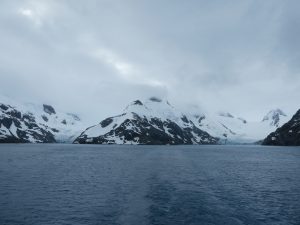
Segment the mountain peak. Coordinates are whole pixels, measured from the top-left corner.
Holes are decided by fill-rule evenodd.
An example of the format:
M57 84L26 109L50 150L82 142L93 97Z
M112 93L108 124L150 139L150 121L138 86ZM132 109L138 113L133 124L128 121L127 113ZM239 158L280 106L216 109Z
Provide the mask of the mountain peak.
M124 109L123 113L130 115L132 114L141 116L141 118L145 116L149 118L160 117L158 118L163 117L164 119L171 118L175 118L180 119L181 117L181 113L174 108L168 101L164 99L160 99L156 97L152 97L142 101L140 100L136 100L132 102Z
M123 112L125 113L132 112L136 112L143 111L147 110L145 104L140 100L136 100L132 102L128 105L126 107Z
M279 123L281 122L281 118L288 116L282 111L283 110L277 108L277 109L270 110L267 114L263 117L262 122L269 121L270 121L269 125L279 127Z

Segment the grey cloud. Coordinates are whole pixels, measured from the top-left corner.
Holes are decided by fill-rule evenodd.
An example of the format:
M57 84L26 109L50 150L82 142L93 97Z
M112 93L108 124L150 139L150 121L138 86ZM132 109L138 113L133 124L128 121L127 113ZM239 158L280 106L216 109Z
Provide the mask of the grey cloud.
M279 107L291 114L298 108L300 78L299 71L299 13L300 3L293 0L283 1L272 0L263 1L255 0L239 1L235 0L225 1L175 1L105 0L73 1L35 0L13 1L2 0L0 4L0 58L1 94L7 95L29 101L46 101L72 111L78 112L92 120L100 120L106 116L117 113L131 100L156 95L168 98L174 105L197 104L212 110L226 110L250 119L258 119L271 108Z

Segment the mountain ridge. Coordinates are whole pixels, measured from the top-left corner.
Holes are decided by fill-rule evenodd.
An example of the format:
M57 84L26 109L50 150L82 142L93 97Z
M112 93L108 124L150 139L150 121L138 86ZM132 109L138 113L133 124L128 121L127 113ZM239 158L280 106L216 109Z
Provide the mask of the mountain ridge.
M0 99L0 136L1 142L31 142L46 143L61 142L74 143L123 144L196 144L245 144L258 143L288 120L288 116L280 109L274 109L269 111L260 122L255 122L249 121L240 116L236 116L230 112L222 111L215 113L208 113L193 104L193 108L187 108L182 112L169 103L166 99L161 99L157 97L152 97L144 100L136 100L127 105L119 115L108 117L97 124L87 128L81 120L76 114L68 113L63 113L52 106L48 104L21 104L14 101ZM149 133L147 128L151 128Z

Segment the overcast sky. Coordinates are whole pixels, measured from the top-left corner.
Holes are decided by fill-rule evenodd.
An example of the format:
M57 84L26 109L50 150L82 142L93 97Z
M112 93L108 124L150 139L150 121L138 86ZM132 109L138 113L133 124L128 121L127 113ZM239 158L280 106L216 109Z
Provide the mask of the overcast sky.
M174 106L197 105L212 111L227 111L250 120L259 120L272 108L282 108L287 114L294 114L300 105L300 0L226 0L220 1L194 0L71 0L0 0L0 94L19 100L30 102L45 102L66 110L76 112L91 119L99 121L105 117L117 114L132 100L156 96L167 98Z

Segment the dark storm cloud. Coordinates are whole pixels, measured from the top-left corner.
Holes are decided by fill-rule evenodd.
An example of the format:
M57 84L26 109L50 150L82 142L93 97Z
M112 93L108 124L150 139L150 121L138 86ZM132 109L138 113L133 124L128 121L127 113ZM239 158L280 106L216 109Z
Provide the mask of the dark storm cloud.
M300 40L299 16L300 2L291 0L283 1L270 0L266 1L251 0L243 1L164 1L112 0L67 1L41 0L7 1L0 2L0 58L1 94L28 101L46 101L68 110L76 111L95 119L117 113L131 100L156 95L168 98L175 105L198 104L210 110L225 110L253 119L259 119L268 109L280 107L292 114L299 106L300 72L299 64Z

